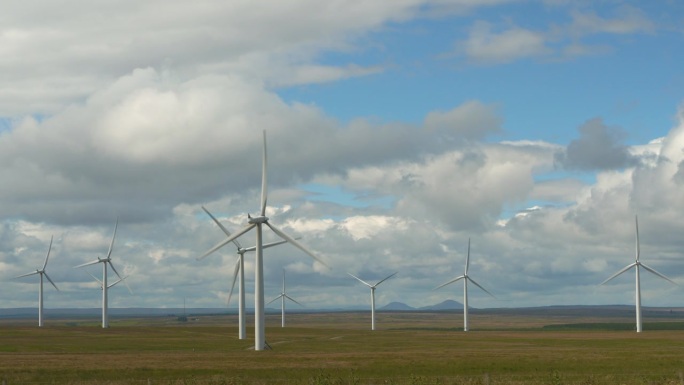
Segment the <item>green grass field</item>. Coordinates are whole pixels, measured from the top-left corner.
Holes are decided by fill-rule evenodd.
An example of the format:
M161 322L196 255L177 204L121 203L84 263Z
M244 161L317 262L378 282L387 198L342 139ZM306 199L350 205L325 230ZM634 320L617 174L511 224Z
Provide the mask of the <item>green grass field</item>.
M369 331L369 313L289 314L287 328L280 328L278 316L268 315L266 337L273 350L254 352L250 320L247 340L238 340L235 316L200 317L195 321L180 324L175 318L112 319L110 329L102 330L96 320L48 320L44 329L33 326L33 322L4 321L0 323L0 384L146 384L495 384L684 384L684 331L682 322L645 322L645 333L638 334L631 330L618 330L629 324L629 319L553 318L507 315L504 319L490 315L473 315L471 322L474 331L466 333L460 330L462 319L458 313L379 313L378 318L379 331Z

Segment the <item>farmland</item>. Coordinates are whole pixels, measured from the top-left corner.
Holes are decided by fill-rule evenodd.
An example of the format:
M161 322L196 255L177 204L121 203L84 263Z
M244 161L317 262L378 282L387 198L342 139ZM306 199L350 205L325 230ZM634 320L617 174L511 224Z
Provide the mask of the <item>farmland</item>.
M238 340L235 315L191 317L187 324L168 317L112 319L110 329L101 329L95 319L49 320L41 330L32 321L0 321L0 380L8 384L370 384L684 384L684 326L681 319L646 319L644 334L626 330L633 320L627 317L607 317L476 313L470 318L474 330L465 334L459 327L462 320L458 313L378 313L378 330L370 332L368 312L288 314L286 328L280 328L278 315L268 315L266 338L273 350L258 352L252 350L252 331L248 328L248 340Z

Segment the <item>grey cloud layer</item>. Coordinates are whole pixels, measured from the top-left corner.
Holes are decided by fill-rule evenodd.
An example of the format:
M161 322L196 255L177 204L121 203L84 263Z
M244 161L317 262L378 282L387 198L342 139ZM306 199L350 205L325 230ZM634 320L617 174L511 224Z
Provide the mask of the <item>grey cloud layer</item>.
M476 63L505 63L527 58L545 58L554 59L601 53L613 48L605 46L594 46L585 44L582 39L587 36L605 34L621 35L653 32L656 28L653 22L639 9L625 5L617 5L610 13L609 17L603 17L590 10L585 10L580 6L569 15L570 21L564 25L550 25L545 29L534 29L513 25L507 22L503 27L488 21L480 20L471 27L468 38L457 43L457 51L470 61ZM666 30L670 26L660 26Z
M315 66L316 71L297 71L300 65L310 68L311 55L326 49L345 49L348 38L391 20L403 20L420 1L405 1L388 3L335 1L325 3L305 0L277 3L267 2L260 6L251 1L202 1L193 3L152 1L147 2L125 1L107 5L85 1L74 0L67 3L11 1L3 6L3 12L0 16L0 75L0 114L5 116L26 113L55 113L66 103L75 102L136 68L174 68L178 76L187 79L210 73L234 73L275 82L284 73L296 70L300 82L321 81L320 72L325 66ZM356 66L331 68L325 79L332 80L352 74L365 74Z
M572 141L567 147L564 153L559 153L556 158L565 168L581 170L596 170L619 169L631 166L638 162L638 159L630 153L628 147L622 144L623 134L619 128L606 126L600 118L595 118L582 125L579 129L580 137Z
M562 175L553 180L538 178L554 170L562 145L539 142L495 142L488 139L502 130L498 106L471 99L425 115L422 125L378 123L361 118L342 124L313 105L284 102L270 87L298 83L319 82L383 71L381 65L330 67L315 60L325 50L353 50L353 36L407 18L430 15L429 8L456 12L474 8L474 0L428 2L287 2L251 12L253 2L234 2L216 9L218 2L163 3L168 12L158 15L159 2L120 2L112 9L95 8L91 2L51 3L12 2L0 15L0 86L0 115L11 117L13 124L0 134L0 248L1 306L34 306L35 280L12 281L8 278L34 270L41 262L51 235L56 236L50 274L63 291L47 293L49 306L99 307L99 286L83 271L71 267L105 254L117 214L121 221L113 259L120 271L130 275L133 297L117 287L112 294L112 307L179 306L186 297L190 306L225 306L234 254L230 247L199 263L194 258L221 240L222 234L199 208L204 203L232 230L238 229L247 213L257 211L261 164L261 129L268 132L270 218L328 260L333 269L325 269L290 245L268 252L266 261L267 293L277 293L283 266L293 278L291 294L310 307L331 307L364 304L368 296L345 274L349 271L371 281L399 270L395 284L386 286L380 301L399 300L419 306L461 296L450 291L431 292L435 285L462 271L467 239L473 237L473 275L501 299L477 298L477 307L630 301L631 280L597 292L594 285L633 257L633 214L641 213L643 254L656 269L665 266L674 279L681 279L681 224L684 129L681 115L676 127L646 155L624 145L604 123L595 120L582 127L579 138L568 147L563 160L568 168L599 170L593 183ZM481 53L502 62L518 52L533 56L548 43L548 37L520 29L498 36L494 26L484 27ZM309 200L299 185L308 182L332 185L359 196L389 197L389 203L359 207ZM612 25L605 33L620 33L625 24L595 17L573 18L595 34L599 24ZM648 304L667 303L673 288L655 285ZM517 212L529 200L544 200L548 206ZM18 59L40 63L27 69ZM248 279L254 271L248 257ZM498 50L513 46L516 52Z
M565 303L564 288L592 294L593 301L601 301L602 296L617 293L612 289L596 293L595 285L616 265L628 262L633 256L633 213L641 213L642 256L657 268L668 265L668 274L677 279L684 272L676 260L683 245L679 237L667 237L684 231L676 213L684 208L680 185L675 178L683 156L674 149L683 145L682 123L663 142L660 161L650 165L639 164L627 170L600 173L596 183L579 189L575 183L558 184L544 197L564 201L574 193L574 204L526 211L502 224L497 221L505 205L540 193L533 176L553 167L557 146L527 143L479 144L476 149L457 149L411 161L353 168L342 174L324 174L319 181L340 183L351 192L372 189L381 194L391 194L398 199L393 207L346 208L344 217L323 219L329 212L326 203L309 202L300 207L293 194L272 186L272 220L289 232L298 235L332 265L331 271L315 265L309 257L288 246L267 252L267 289L277 293L282 266L298 280L290 288L299 300L312 306L346 306L365 302L365 293L352 294L354 282L344 279L347 270L371 280L399 269L401 281L385 290L386 301L399 299L416 306L458 296L449 292L429 292L438 282L461 271L467 238L473 237L473 272L480 272L482 283L496 293L500 300L478 298L478 306L536 305ZM188 297L195 306L223 306L228 289L228 274L235 257L231 247L199 263L193 258L221 239L221 232L203 215L198 204L178 204L168 219L136 224L123 220L115 250L115 264L128 274L136 295L130 296L123 290L116 292L113 306L178 306L181 297ZM64 291L50 294L52 303L77 306L98 306L97 289L85 272L69 268L105 252L113 225L113 217L100 227L47 225L43 223L22 222L3 228L2 272L5 277L30 271L41 259L50 234L57 235L51 275ZM258 190L233 191L207 204L231 229L238 229L245 211L256 210ZM21 297L3 300L8 306L22 304ZM28 289L31 284L14 282L4 284ZM276 153L280 143L274 142L268 147ZM667 302L650 297L650 304ZM251 244L253 237L246 237L242 244ZM253 268L248 258L248 280ZM672 294L672 287L657 287ZM340 290L349 290L349 295L339 296ZM28 292L25 300L32 301L34 295Z

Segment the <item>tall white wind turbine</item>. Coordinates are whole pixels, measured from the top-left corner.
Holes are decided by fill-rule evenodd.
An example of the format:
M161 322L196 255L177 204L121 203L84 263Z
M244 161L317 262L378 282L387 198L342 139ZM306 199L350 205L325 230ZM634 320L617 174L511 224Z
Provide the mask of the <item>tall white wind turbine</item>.
M496 297L479 284L468 275L469 266L470 250L470 238L468 241L468 250L467 254L464 274L453 279L435 288L434 290L441 288L450 284L458 281L462 279L464 284L464 292L463 307L464 317L463 315L464 323L464 331L469 331L468 314L468 280L475 285L494 298Z
M130 293L131 292L130 288L115 268L111 261L111 256L118 226L118 218L117 218L113 235L106 257L102 258L98 257L98 259L94 261L75 266L77 268L102 263L103 277L100 283L102 287L102 328L109 328L108 317L108 289L120 281L123 281ZM120 280L109 286L107 279L107 268L108 264Z
M635 262L628 265L601 283L602 285L625 272L635 266L635 276L636 280L635 293L636 315L636 332L642 332L642 319L641 302L640 279L640 267L676 285L676 283L669 278L640 262L640 250L638 226L638 217L635 215L636 237L636 253Z
M48 261L51 249L53 238L51 238L49 246L44 263L41 269L38 269L34 272L28 273L15 278L19 278L37 274L40 276L39 291L39 305L38 309L39 317L39 327L43 327L43 275L52 284L55 289L59 291L57 287L45 271Z
M357 277L348 272L348 274L370 288L371 292L371 330L375 330L375 290L378 285L390 278L396 275L398 272L392 274L381 280L374 285L372 285Z
M249 214L247 216L247 224L237 232L229 236L198 258L202 258L212 253L246 233L252 229L256 229L255 256L255 350L264 350L265 346L264 288L263 275L263 254L262 229L264 224L280 237L301 250L317 261L327 266L327 264L295 239L286 234L269 222L269 218L265 216L267 205L267 171L266 133L264 130L263 136L262 173L262 180L260 206L259 215L254 217Z
M285 326L285 300L288 299L297 304L303 307L305 306L303 305L292 298L286 294L285 287L285 271L283 268L283 277L282 290L281 294L266 304L269 304L279 299L281 299L281 327L284 328Z
M231 242L236 246L238 257L235 264L232 283L228 299L228 304L229 304L237 281L239 278L238 293L238 309L239 330L238 335L239 339L246 339L245 305L244 262L244 254L247 252L256 250L256 246L245 248L241 246L237 239L235 239ZM202 208L229 238L231 234L203 205ZM288 242L285 240L275 242L263 245L263 248L267 248ZM197 259L200 260L209 255L207 254Z

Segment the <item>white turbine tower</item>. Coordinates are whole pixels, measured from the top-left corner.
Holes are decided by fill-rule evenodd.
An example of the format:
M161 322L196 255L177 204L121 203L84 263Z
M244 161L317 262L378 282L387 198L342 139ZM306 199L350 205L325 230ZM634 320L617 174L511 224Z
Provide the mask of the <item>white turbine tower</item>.
M43 327L43 275L52 284L55 289L59 291L57 287L45 271L48 261L51 249L53 238L51 237L49 248L42 268L38 269L34 272L28 273L15 278L19 278L37 274L40 276L39 291L39 305L38 309L39 317L39 327Z
M245 307L244 260L244 254L247 252L256 250L256 246L245 248L241 246L237 239L234 239L233 242L237 249L238 257L235 264L231 288L227 302L230 303L235 284L239 276L238 295L238 299L239 339L246 339ZM202 208L229 238L231 234L203 205ZM285 243L288 241L284 240L263 245L263 248L267 248ZM196 259L200 260L209 255L208 254Z
M76 268L102 263L103 274L103 278L100 283L102 287L102 328L109 328L108 317L108 289L120 281L124 281L124 285L126 285L130 293L131 292L130 288L112 264L111 260L111 256L118 226L118 217L117 219L113 235L106 258L100 258L99 256L97 260L76 266ZM107 266L108 264L120 280L109 286L107 279Z
M282 290L281 294L266 304L269 304L279 299L281 299L281 327L284 328L285 326L285 299L288 299L297 304L303 307L305 306L303 305L292 298L286 294L285 287L285 271L283 268L283 279Z
M258 217L252 217L249 213L247 216L247 224L237 232L229 236L224 240L198 258L202 258L214 252L254 228L256 229L255 256L255 350L264 350L265 346L264 288L263 275L263 256L262 229L264 224L280 237L306 253L319 262L326 266L328 265L304 246L269 222L269 218L265 216L267 205L267 172L266 133L264 130L263 135L262 176L261 196L260 203L261 205Z
M469 331L468 314L468 281L472 282L475 285L494 298L496 297L479 284L468 275L469 266L470 250L470 238L468 241L468 250L467 254L464 274L453 279L435 288L434 290L441 288L450 284L458 281L462 279L464 282L464 291L463 308L464 316L463 314L464 324L464 331Z
M636 259L634 263L628 265L601 283L602 285L625 272L635 266L636 284L635 293L636 315L636 332L642 332L642 322L641 301L640 278L640 268L643 268L648 271L676 285L676 283L669 278L640 262L640 250L638 226L638 217L635 215L636 235Z
M378 285L390 278L396 275L398 272L392 274L381 280L374 285L372 285L357 277L348 272L348 274L370 288L371 292L371 330L375 330L375 290Z

